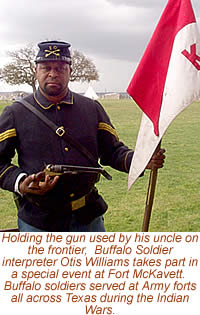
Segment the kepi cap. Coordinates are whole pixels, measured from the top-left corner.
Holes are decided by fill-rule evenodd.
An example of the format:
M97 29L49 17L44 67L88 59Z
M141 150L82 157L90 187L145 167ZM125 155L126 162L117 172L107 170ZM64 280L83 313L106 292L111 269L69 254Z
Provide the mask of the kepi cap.
M71 57L70 53L69 48L71 46L69 43L61 41L43 41L45 42L41 42L37 45L39 46L39 51L36 57L35 62L37 63L49 61L63 61L71 65Z

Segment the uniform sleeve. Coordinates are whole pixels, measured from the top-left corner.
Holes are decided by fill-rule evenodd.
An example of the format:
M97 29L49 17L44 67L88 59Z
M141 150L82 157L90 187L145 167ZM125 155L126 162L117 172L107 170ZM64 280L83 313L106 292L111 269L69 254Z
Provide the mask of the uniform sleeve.
M15 154L15 150L17 146L17 133L15 128L14 119L11 109L11 107L6 107L0 117L0 188L5 189L10 191L14 191L15 182L18 175L23 171L15 165L12 164L12 158L13 158Z
M128 173L134 151L122 143L119 139L116 131L103 107L99 103L97 104L98 112L98 143L100 162L103 165L108 165L120 171L126 172Z

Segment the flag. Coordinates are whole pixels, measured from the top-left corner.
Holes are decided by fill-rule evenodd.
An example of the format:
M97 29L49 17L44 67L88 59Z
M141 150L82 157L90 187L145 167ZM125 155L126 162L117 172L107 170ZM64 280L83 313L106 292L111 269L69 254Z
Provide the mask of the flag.
M134 75L128 87L127 91L143 112L141 123L136 143L135 150L129 173L128 187L129 189L138 177L144 170L156 148L168 127L175 117L183 110L194 101L200 98L200 37L195 17L190 0L169 0L157 26Z

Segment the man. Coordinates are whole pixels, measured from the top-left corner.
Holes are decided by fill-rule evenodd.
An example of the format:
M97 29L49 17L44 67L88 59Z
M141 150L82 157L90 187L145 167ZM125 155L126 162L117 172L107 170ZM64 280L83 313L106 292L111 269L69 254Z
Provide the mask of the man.
M68 165L88 167L94 166L88 158L72 144L66 142L63 138L64 133L69 135L83 146L93 155L96 164L99 158L102 165L108 165L120 171L128 172L132 157L133 151L120 142L107 114L99 103L70 91L68 86L71 70L70 44L58 41L41 42L36 60L36 75L39 85L38 90L24 99L30 103L50 120L58 125L58 134L49 129L42 120L18 101L5 109L0 118L0 188L15 192L18 196L18 225L20 231L94 231L98 232L105 231L102 214L107 210L107 205L94 186L99 177L92 173L71 173L65 176L53 176L47 175L42 177L35 175L49 164ZM160 150L157 154L154 154L147 168L163 167L164 155L164 150ZM15 153L17 149L19 166L14 165L10 162Z

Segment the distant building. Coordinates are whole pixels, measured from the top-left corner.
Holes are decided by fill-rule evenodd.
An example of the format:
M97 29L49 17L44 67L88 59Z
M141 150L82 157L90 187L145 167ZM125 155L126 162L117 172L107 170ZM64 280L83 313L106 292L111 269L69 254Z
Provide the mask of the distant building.
M5 101L13 101L18 100L28 95L29 93L21 91L15 91L13 92L0 92L0 100Z
M125 92L115 93L109 92L111 93L105 93L101 95L101 98L104 99L118 99L118 100L120 99L129 98L129 95Z

